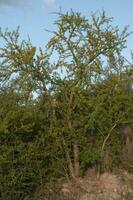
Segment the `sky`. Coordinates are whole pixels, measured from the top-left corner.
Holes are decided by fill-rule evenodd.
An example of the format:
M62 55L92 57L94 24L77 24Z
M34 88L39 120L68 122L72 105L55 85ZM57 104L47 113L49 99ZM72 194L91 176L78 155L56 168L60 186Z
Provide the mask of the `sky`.
M60 10L63 12L70 11L71 8L73 11L77 11L89 18L91 13L102 11L104 9L109 17L114 17L114 25L118 25L121 30L127 25L131 26L128 30L133 31L133 0L0 0L0 26L3 30L7 28L12 31L12 30L16 30L17 27L20 26L20 34L23 39L26 39L29 34L32 43L36 46L43 48L51 36L45 29L52 30L56 29L53 24L54 20L58 17L53 12L59 12ZM128 47L128 52L133 49L133 35L129 37L127 45ZM128 57L128 53L126 52L126 53Z

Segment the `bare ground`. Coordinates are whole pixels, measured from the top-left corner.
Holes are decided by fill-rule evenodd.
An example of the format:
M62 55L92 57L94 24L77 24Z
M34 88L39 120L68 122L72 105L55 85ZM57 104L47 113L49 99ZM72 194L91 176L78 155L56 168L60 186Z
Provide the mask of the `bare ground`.
M56 200L56 199L63 200L133 200L133 174L125 171L122 171L118 173L112 174L114 173L106 173L102 174L98 179L94 172L90 170L86 175L84 178L81 178L77 179L76 183L73 182L69 183L64 183L59 193L58 193L51 199Z

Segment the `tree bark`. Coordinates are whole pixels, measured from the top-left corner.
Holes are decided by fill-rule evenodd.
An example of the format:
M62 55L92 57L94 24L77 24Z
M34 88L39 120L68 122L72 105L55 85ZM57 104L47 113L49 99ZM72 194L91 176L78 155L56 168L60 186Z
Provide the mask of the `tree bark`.
M79 148L77 143L74 143L73 146L73 150L74 164L74 169L75 177L79 177Z
M74 179L75 177L74 169L72 161L70 157L69 152L66 145L64 138L62 136L62 141L64 149L67 162L68 168L70 175L70 177Z
M73 177L75 180L78 176L79 178L79 150L78 145L76 141L74 141L74 143L72 145L72 150L73 156L72 154L73 160L72 162L72 160L69 156L70 159L69 160L69 170L71 171L71 175L75 175ZM73 128L72 125L72 121L71 116L72 118L72 106L73 100L75 93L75 88L73 87L71 91L69 101L67 113L67 121L68 127L70 131L70 134L74 134Z

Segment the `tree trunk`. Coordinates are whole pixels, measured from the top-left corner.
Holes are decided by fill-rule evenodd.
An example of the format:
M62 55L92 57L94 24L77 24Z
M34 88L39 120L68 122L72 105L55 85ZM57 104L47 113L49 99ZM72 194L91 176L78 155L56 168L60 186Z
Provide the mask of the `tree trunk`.
M74 179L75 177L74 169L72 161L70 157L68 149L65 142L64 138L62 136L62 141L65 154L67 162L68 168L70 175L70 177Z
M78 143L74 143L73 145L73 149L74 163L74 169L75 177L79 177L79 148L77 144Z
M72 177L73 176L72 178L77 179L75 178L79 176L79 150L78 145L75 141L73 145L72 143L73 162L72 161L70 157L69 155L69 159L69 169L71 173ZM68 127L70 131L71 136L73 134L74 134L73 128L72 125L72 118L71 120L72 114L72 109L73 99L75 94L74 90L75 88L73 87L70 94L70 96L67 112L67 121ZM70 154L66 155L68 156L68 155Z

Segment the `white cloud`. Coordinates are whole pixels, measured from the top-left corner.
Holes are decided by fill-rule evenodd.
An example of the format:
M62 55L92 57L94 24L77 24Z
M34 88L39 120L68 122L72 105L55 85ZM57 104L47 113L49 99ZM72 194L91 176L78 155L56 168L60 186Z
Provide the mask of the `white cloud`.
M44 5L47 7L48 7L54 4L55 2L55 0L42 0L44 1Z
M0 6L23 6L26 2L26 0L0 0Z

